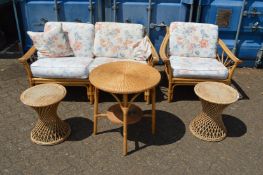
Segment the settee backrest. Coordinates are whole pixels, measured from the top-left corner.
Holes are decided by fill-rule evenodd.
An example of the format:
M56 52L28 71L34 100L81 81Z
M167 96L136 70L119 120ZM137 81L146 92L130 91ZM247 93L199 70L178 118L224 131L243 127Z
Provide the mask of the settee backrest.
M94 31L94 25L92 24L86 23L66 22L48 22L45 24L44 31L47 31L52 29L52 28L57 26L62 25L62 30L67 34L69 41L70 46L72 49L75 56L80 57L94 57L93 51L94 39L95 32Z
M218 27L217 25L209 24L181 22L172 22L170 25L170 31L169 29L170 34L169 43L169 54L173 56L190 57L194 57L215 58L216 56L217 45L218 35Z
M104 57L125 58L130 58L134 51L133 51L135 47L137 47L140 42L141 42L145 35L145 30L143 26L144 25L138 24L120 23L106 22L97 22L95 25L95 32L94 49L94 53L96 57Z

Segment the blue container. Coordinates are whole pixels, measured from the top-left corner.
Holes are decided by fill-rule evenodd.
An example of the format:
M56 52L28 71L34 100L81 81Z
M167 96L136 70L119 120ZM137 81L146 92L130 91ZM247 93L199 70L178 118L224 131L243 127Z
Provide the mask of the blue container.
M193 21L216 24L219 26L219 35L231 49L235 50L237 56L244 61L242 66L246 66L253 67L260 49L262 50L262 56L259 54L258 58L263 56L263 28L263 0L248 0L244 7L244 0L156 0L91 0L91 4L89 0L62 0L58 1L52 0L25 0L19 2L21 13L21 21L23 24L23 28L25 39L25 51L32 46L31 40L26 35L25 31L43 31L44 24L48 21L68 21L89 22L94 23L98 21L106 21L127 22L143 24L146 28L153 43L158 51L165 34L165 26L174 21ZM241 15L243 17L239 33L239 20Z
M165 34L165 30L164 25L169 25L173 21L188 21L189 8L192 0L151 0L153 1L147 0L109 0L105 2L105 20L107 21L126 22L143 24L146 28L150 35L150 38L158 51L162 41Z
M248 0L245 4L243 13L242 14L243 0L207 0L202 2L202 9L201 14L202 14L200 22L206 23L210 23L219 25L219 37L225 41L229 48L236 50L237 57L244 61L241 66L254 67L257 55L257 54L262 46L263 40L263 0L254 1L256 0ZM237 34L238 30L240 15L243 15L242 20L240 27L240 31L236 45L236 49L234 49L236 41L235 39Z
M86 22L95 23L98 19L98 10L103 10L99 8L98 9L97 4L98 0L91 0L91 4L89 0L70 0L66 1L66 0L61 1L47 0L28 0L20 2L21 15L23 26L25 45L25 50L28 50L32 45L30 38L27 36L26 31L43 31L44 26L45 22L50 21L69 21Z

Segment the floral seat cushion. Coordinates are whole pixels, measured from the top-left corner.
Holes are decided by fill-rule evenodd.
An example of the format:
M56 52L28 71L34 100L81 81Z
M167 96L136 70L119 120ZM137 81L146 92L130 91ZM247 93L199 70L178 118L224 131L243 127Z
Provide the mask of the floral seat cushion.
M146 61L141 61L129 59L121 59L121 60L117 58L103 57L96 57L93 62L89 65L89 72L90 72L95 68L103 64L110 63L110 62L125 61L133 61L144 64L148 64L147 63Z
M173 56L192 57L199 57L214 58L216 57L216 53L218 36L218 27L217 25L209 24L193 23L177 22L172 22L170 26L169 50L169 54Z
M97 22L95 25L95 32L94 49L94 53L96 57L102 57L121 58L125 58L141 60L145 60L149 57L151 53L149 43L145 41L145 31L143 25L139 24L120 23L106 22ZM142 47L144 45L143 49L137 49Z
M94 25L92 24L86 23L66 22L46 22L44 30L45 32L51 30L55 27L59 25L63 25L62 26L63 31L67 34L69 40L69 44L72 49L75 56L78 57L94 57L93 53L94 35Z
M221 79L226 79L228 76L228 70L222 63L215 59L211 58L191 57L187 57L171 56L170 59L172 69L173 73L173 76L177 78L194 78Z
M31 70L34 77L47 78L78 78L83 79L87 78L89 74L89 70L88 69L90 64L92 63L93 59L88 57L64 57L62 58L50 58L40 59L31 64Z

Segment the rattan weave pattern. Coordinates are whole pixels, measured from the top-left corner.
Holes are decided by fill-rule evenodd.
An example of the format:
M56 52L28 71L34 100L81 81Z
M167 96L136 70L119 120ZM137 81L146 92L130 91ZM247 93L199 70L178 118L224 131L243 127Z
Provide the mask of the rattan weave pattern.
M233 103L238 100L239 95L237 91L231 87L222 83L214 82L201 82L196 85L194 89L197 96L199 96L202 106L202 112L195 117L191 122L189 127L191 132L197 137L203 140L208 141L219 141L223 140L226 136L227 131L222 120L222 115L221 115L223 111L229 104Z
M239 97L239 95L236 90L229 86L225 84L217 82L203 82L197 84L194 89L196 94L197 95L201 98L212 103L221 104L230 104L236 101Z
M142 92L146 90L150 89L156 86L159 82L161 77L159 72L155 69L150 66L139 63L123 61L118 61L120 62L115 62L102 65L98 67L92 71L89 77L91 83L96 87L104 91L112 93L123 94L128 94Z
M203 111L194 118L190 124L190 131L197 137L203 140L210 141L219 141L223 140L226 136L226 132L227 132L222 120L221 114L224 109L228 105L212 104L211 103L201 99L202 107L203 107Z
M26 90L22 93L20 98L23 103L29 106L34 107L41 107L50 105L58 102L64 98L66 94L66 90L65 87L58 84L52 83L46 83L48 84L43 84L36 86L30 88Z
M65 140L70 134L71 130L69 125L65 122L60 119L57 114L57 110L59 103L64 97L66 94L66 88L61 85L48 83L50 84L45 84L37 85L26 90L22 93L20 98L23 103L33 108L38 114L39 118L31 132L31 140L35 143L43 145L52 145L57 144Z
M44 108L42 107L34 107L35 111L39 114L39 118L35 126L31 132L31 140L35 143L43 145L52 145L60 143L64 141L70 134L71 130L69 126L66 122L60 120L58 116L56 110L57 112L58 103L54 104Z

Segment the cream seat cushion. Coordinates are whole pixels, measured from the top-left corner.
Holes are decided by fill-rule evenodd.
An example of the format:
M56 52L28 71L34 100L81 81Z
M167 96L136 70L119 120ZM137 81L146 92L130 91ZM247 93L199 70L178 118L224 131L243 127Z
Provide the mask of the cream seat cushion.
M31 70L34 77L47 78L76 78L83 79L87 78L89 74L89 70L88 69L93 60L93 58L83 57L64 57L60 58L48 58L40 59L31 64Z
M173 72L173 76L179 78L198 78L217 79L226 79L228 76L228 69L220 62L217 59L213 58L190 57L189 57L170 56L170 61Z
M140 63L144 64L148 64L147 63L146 61L141 61L129 59L120 59L116 58L104 57L96 57L92 63L90 64L89 68L89 72L90 72L95 68L103 64L110 63L110 62L125 61L131 61Z

